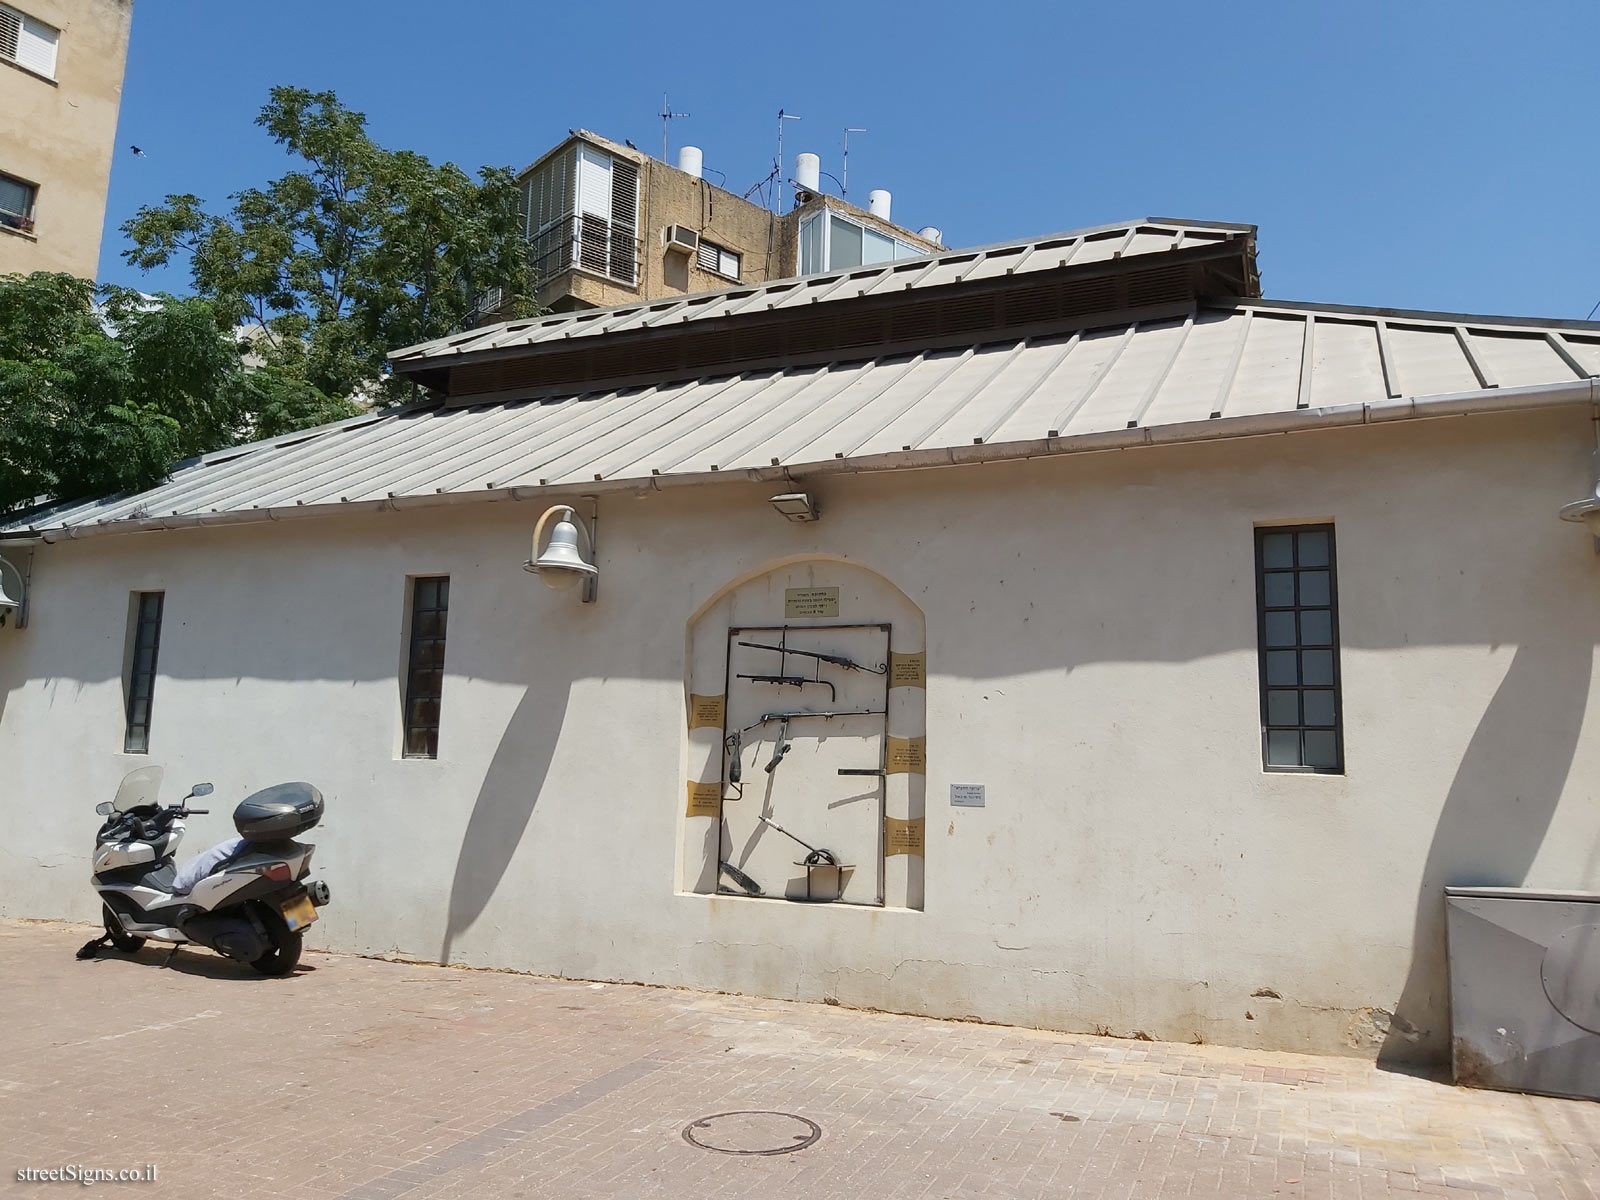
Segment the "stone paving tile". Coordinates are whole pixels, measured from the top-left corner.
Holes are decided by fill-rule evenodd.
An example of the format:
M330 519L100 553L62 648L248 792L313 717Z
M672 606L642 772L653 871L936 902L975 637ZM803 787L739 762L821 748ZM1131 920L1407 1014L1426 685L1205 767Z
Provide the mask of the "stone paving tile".
M868 1197L872 1200L1035 1196L1333 1200L1441 1196L1600 1200L1600 1105L1457 1089L1350 1060L1074 1036L664 989L597 984L311 954L293 978L270 981L204 952L185 951L164 971L159 950L78 963L72 956L89 931L66 925L0 922L0 1194L38 1195L47 1185L16 1182L19 1167L158 1165L160 1195L436 1200L470 1197ZM683 1127L705 1115L742 1109L799 1113L822 1126L822 1139L802 1151L774 1156L721 1155L686 1143ZM100 1183L118 1193L151 1185Z

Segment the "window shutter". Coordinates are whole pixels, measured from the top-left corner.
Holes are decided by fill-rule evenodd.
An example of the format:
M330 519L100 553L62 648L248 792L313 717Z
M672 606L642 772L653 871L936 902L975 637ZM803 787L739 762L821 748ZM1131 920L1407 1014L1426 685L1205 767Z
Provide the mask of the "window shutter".
M720 270L719 261L721 251L719 247L702 239L699 243L697 257L697 264L702 270L715 271Z
M629 284L636 282L636 267L639 190L638 168L634 163L619 159L612 162L610 207L611 229L611 252L610 273L612 277Z
M18 48L21 31L21 13L0 4L0 56L15 61L18 55Z
M32 213L34 189L21 181L0 174L0 213L6 213L25 218L31 217Z
M59 31L52 27L25 15L22 21L17 53L17 59L20 64L50 78L55 76Z
M612 175L613 166L611 158L585 146L579 148L580 167L578 193L578 212L608 218L611 210Z

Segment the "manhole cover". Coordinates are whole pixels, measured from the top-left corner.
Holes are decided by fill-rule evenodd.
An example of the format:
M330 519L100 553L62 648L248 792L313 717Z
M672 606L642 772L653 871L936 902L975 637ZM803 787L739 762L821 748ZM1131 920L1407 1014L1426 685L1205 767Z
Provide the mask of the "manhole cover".
M698 1118L683 1129L682 1137L693 1146L722 1153L740 1155L777 1155L804 1149L819 1140L822 1131L815 1122L797 1115L773 1111L736 1111Z

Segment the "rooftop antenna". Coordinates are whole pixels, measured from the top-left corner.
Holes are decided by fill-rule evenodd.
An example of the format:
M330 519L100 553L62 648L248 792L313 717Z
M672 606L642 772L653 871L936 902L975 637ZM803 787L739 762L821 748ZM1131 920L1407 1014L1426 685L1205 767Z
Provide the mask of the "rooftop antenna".
M662 122L662 144L661 159L665 162L668 157L668 132L670 120L678 118L688 118L692 114L685 112L675 112L671 110L667 95L664 91L662 109L659 115Z
M777 211L780 215L784 209L784 179L782 146L784 126L784 121L804 119L798 115L786 113L781 107L778 113L777 136L777 164L778 186L777 197L778 203Z
M849 138L852 133L864 133L869 131L865 128L849 127L844 130L843 140L842 163L841 198L847 198Z

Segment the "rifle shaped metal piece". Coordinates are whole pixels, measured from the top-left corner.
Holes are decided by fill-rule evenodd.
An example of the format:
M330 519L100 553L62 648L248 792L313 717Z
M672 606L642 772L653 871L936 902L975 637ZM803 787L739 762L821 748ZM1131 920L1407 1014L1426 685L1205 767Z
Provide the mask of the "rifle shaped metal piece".
M731 784L740 784L742 775L741 754L744 735L774 721L781 723L773 757L765 766L765 771L771 775L792 746L787 737L789 723L793 720L807 718L831 719L852 716L885 716L884 710L855 709L851 710L782 710L765 713L755 721L728 734L725 740L725 747L730 756L727 780Z
M741 641L736 644L743 647L762 649L777 652L781 655L794 655L813 659L821 663L826 663L854 671L864 671L875 674L882 675L887 673L887 663L873 666L857 662L847 656L790 648L785 645L778 645Z
M829 681L818 678L808 678L798 675L737 674L735 678L784 686L792 686L800 688L807 686L827 686L830 691L830 702L836 701L837 697L835 685Z

